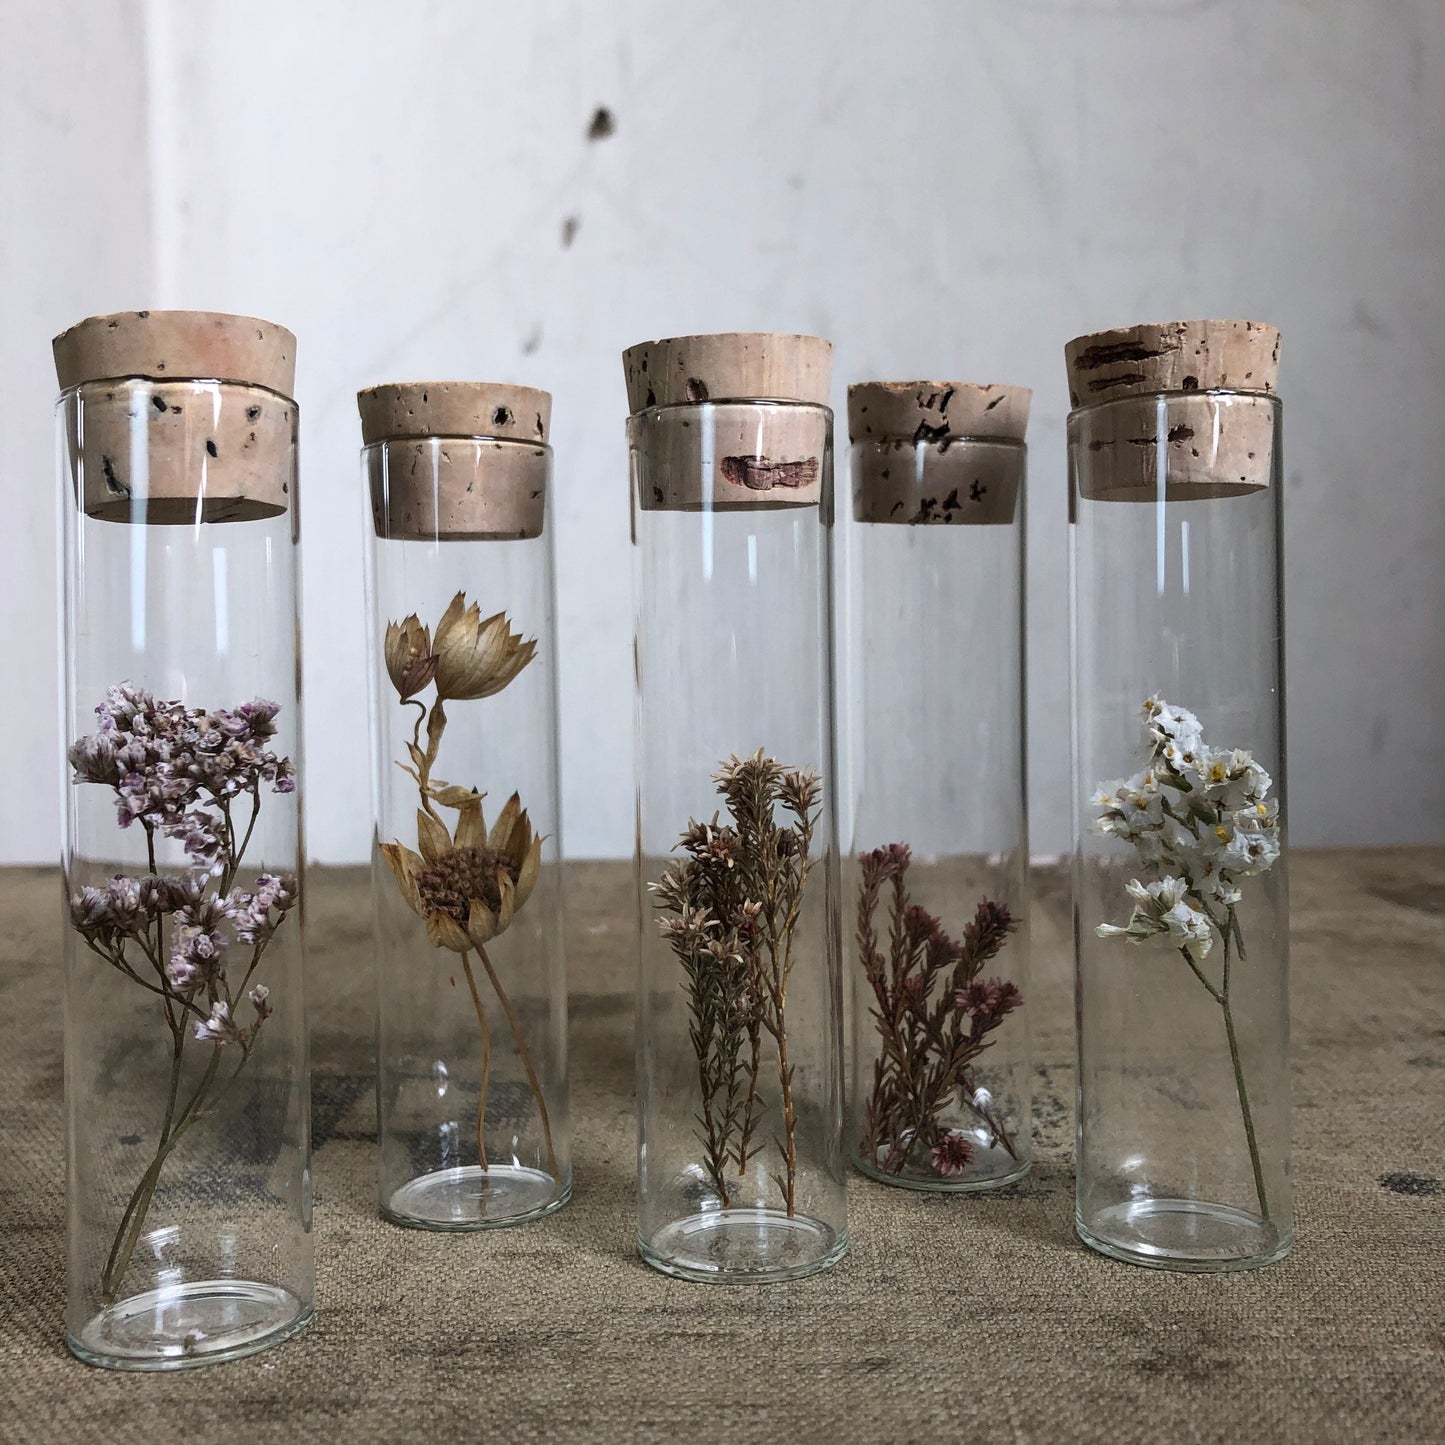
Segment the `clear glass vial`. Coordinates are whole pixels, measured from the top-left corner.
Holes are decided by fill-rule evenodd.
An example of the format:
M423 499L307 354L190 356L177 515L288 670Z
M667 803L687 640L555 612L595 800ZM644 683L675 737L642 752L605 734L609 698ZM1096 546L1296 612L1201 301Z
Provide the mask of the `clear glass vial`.
M829 612L832 416L827 407L831 346L814 337L730 334L645 343L626 351L636 591L637 793L640 965L638 1005L639 1247L645 1261L676 1277L721 1282L761 1282L801 1277L836 1263L846 1248L837 877L832 777Z
M937 382L874 382L849 389L852 505L839 596L846 596L847 845L843 855L843 930L852 997L851 1150L860 1170L883 1183L928 1190L964 1191L991 1188L1022 1177L1032 1160L1028 1015L1028 858L1024 759L1023 634L1025 433L1031 392L1024 388Z
M175 1369L249 1354L294 1334L311 1316L313 1295L307 1034L302 984L302 857L297 784L302 730L298 689L295 337L264 320L204 313L142 312L90 318L56 338L64 635L66 974L67 1207L69 1236L68 1345L87 1362L129 1370Z
M1130 1263L1186 1270L1246 1269L1280 1259L1291 1243L1282 619L1280 552L1280 403L1275 395L1279 334L1258 322L1205 321L1153 325L1077 338L1066 351L1074 410L1068 420L1074 688L1075 919L1078 1029L1077 1228L1088 1245Z
M373 921L378 1000L378 1089L381 1213L398 1224L434 1230L466 1231L518 1224L557 1210L570 1197L565 978L558 830L558 749L552 540L547 518L551 471L549 393L511 385L436 382L383 385L359 393L369 534L368 577L374 756Z

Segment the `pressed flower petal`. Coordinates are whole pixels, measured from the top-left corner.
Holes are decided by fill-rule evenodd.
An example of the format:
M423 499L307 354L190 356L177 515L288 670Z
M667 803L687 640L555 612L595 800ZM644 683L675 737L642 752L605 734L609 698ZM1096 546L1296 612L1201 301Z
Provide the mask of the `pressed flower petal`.
M487 842L487 834L482 814L481 794L468 794L465 803L446 805L459 807L459 815L455 830L455 843L458 848L484 848Z
M488 845L493 851L505 854L508 840L522 812L518 793L514 792L509 798L492 826L488 839Z
M499 930L498 917L481 900L473 900L470 905L467 930L467 934L473 945L479 947L484 946L494 938Z
M398 843L380 844L380 851L397 880L401 893L411 908L419 914L422 910L416 880L425 862L420 856Z
M516 896L514 908L519 909L531 894L539 873L541 852L543 837L537 834L533 839L520 868L519 875L515 888Z
M517 907L515 887L509 875L504 872L499 872L497 878L500 899L497 917L497 932L503 931L508 927Z
M444 824L423 810L419 809L417 815L418 838L422 856L428 864L433 864L452 850L452 839Z
M426 926L429 939L436 946L445 948L455 952L464 952L471 946L466 933L449 915L434 912L426 917Z

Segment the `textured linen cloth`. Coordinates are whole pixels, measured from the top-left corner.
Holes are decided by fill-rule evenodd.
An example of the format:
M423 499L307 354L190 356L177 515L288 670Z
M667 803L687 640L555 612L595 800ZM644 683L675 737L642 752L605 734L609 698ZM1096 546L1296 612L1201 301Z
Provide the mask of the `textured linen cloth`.
M1296 1249L1284 1262L1258 1273L1184 1276L1121 1266L1085 1250L1073 1235L1071 969L1065 885L1039 877L1032 986L1038 1164L1026 1181L990 1197L940 1198L850 1180L851 1253L834 1272L790 1285L721 1288L671 1281L641 1264L635 1253L631 886L626 865L572 865L569 876L575 1199L561 1213L525 1228L459 1237L398 1229L376 1215L369 906L362 874L313 869L308 879L315 1153L317 1317L299 1338L241 1362L169 1375L125 1375L83 1366L66 1352L60 902L55 875L37 870L0 872L0 1442L372 1443L393 1440L813 1442L902 1441L1296 1442L1445 1440L1445 849L1293 855Z

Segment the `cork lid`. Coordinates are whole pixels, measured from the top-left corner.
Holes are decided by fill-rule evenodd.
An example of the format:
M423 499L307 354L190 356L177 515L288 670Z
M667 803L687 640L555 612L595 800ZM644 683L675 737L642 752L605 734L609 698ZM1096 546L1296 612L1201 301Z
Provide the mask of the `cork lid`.
M284 327L257 318L210 312L145 310L89 317L55 336L52 347L61 391L92 382L137 377L168 381L204 379L236 382L263 387L289 398L294 393L296 337Z
M624 351L623 360L630 412L634 415L652 408L710 401L773 400L827 406L830 396L832 343L818 337L792 334L740 332L678 337L639 343Z
M1079 336L1064 347L1072 407L1077 408L1123 397L1168 392L1222 389L1270 394L1277 388L1280 332L1269 324L1245 320L1195 320L1147 324Z
M549 430L552 402L551 394L540 389L504 383L446 381L389 383L360 390L357 396L365 445L392 438L439 436L503 438L546 445Z
M941 441L955 436L1024 441L1031 399L1031 389L1012 385L927 381L892 382L878 381L852 384L847 395L850 440L878 440Z

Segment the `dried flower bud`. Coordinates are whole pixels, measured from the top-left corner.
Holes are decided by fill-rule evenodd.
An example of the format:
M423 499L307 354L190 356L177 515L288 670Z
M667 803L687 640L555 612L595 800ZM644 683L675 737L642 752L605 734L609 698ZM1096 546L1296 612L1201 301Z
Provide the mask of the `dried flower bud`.
M436 674L437 658L432 652L429 629L413 613L398 623L388 622L384 642L384 656L388 674L402 701L412 698L430 684Z
M470 700L490 696L506 687L534 657L537 643L512 632L505 613L497 613L483 620L477 603L467 604L464 593L458 592L437 626L433 645L436 659L434 679L440 699Z

